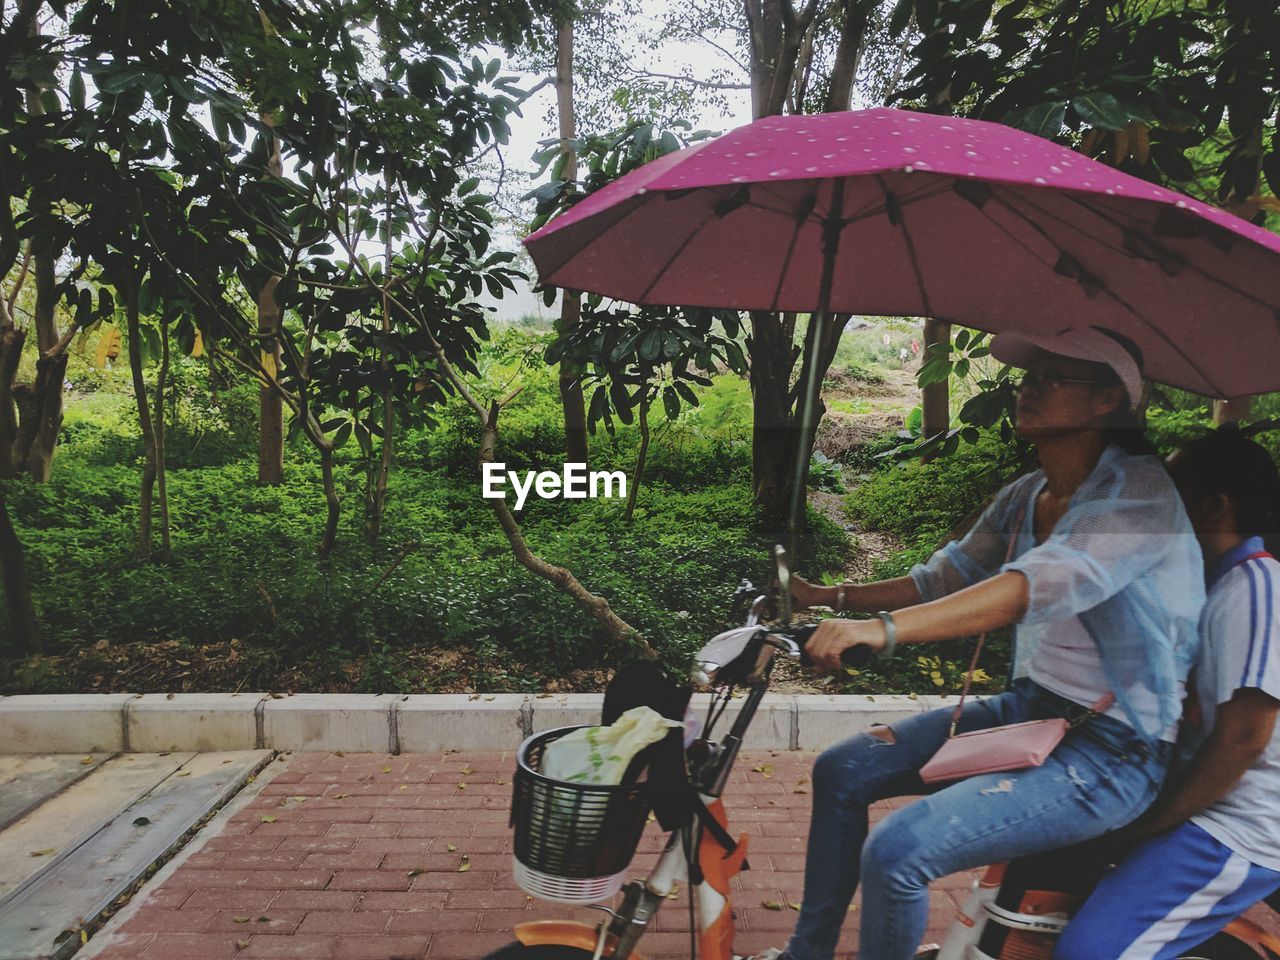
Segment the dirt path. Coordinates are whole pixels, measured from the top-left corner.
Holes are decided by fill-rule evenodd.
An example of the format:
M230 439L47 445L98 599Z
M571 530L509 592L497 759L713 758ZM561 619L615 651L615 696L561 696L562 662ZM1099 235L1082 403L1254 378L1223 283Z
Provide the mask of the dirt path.
M905 412L917 403L919 395L912 372L905 370L886 370L883 384L870 384L854 381L827 390L824 397L830 409L819 428L815 446L837 461L848 459L859 447L902 425ZM845 494L812 489L808 495L808 505L844 529L852 546L842 575L849 580L864 581L870 578L876 561L900 551L904 546L896 537L883 532L865 530L854 524L845 511L845 499L861 480L858 473L847 466L842 468ZM834 678L817 675L790 662L779 660L771 690L783 693L823 693Z

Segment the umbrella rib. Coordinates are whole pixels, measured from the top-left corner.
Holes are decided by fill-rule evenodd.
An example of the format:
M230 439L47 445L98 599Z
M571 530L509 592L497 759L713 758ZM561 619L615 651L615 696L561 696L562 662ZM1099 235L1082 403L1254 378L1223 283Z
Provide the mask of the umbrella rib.
M645 302L654 288L663 278L665 274L702 229L716 214L714 208L707 213L697 228L690 230L682 241L665 262L642 292L640 297L636 302Z
M1224 280L1190 261L1177 257L1178 261L1203 278L1264 308L1271 309L1272 305L1263 299ZM1067 194L1063 194L1068 200L1122 230L1126 228L1109 214L1098 209L1080 198ZM1079 229L1066 220L1048 211L1042 211L1078 231ZM1122 247L1118 248L1110 244L1105 244L1111 249L1122 252L1131 257L1135 256ZM1161 249L1176 257L1172 252L1161 246ZM1136 222L1145 226L1140 219L1134 218ZM1043 209L1034 204L1030 204L1038 209Z
M563 269L578 255L584 251L585 247L578 247L571 252L558 264L547 272L546 277L541 285L562 286L553 282L553 278L556 273ZM619 225L634 213L647 205L643 200L626 211L615 221L602 230L594 239L597 241Z
M924 310L924 315L931 318L934 316L913 240L907 227L903 208L899 202L898 209L901 232L904 239ZM876 175L875 179L886 196L886 211L888 208L890 199L897 200L890 191L882 176Z
M1151 321L1126 300L1099 279L1099 292L1104 294L1131 314L1151 330L1188 364L1210 388L1216 391L1220 397L1226 397L1225 393L1209 375L1171 338L1156 324ZM1061 254L1067 254L1047 233L1041 226L993 189L992 197L1039 234L1056 250ZM1002 225L992 218L984 209L983 214L994 224L1035 256L1039 257L1031 248L1014 236ZM1053 264L1042 261L1052 268Z
M803 218L796 218L792 234L778 279L770 307L770 312L777 312L780 295L798 240L799 234L808 217ZM816 186L813 195L816 200Z

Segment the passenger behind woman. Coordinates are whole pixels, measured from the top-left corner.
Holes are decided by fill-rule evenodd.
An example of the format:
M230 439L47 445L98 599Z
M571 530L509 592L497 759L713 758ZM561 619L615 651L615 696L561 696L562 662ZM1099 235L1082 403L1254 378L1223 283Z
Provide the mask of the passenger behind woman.
M1168 460L1206 559L1209 595L1201 622L1202 648L1189 688L1180 748L1191 759L1146 813L1106 840L1140 843L1119 866L1105 876L1068 927L1055 952L1055 960L1164 960L1208 939L1254 903L1280 889L1280 734L1275 727L1280 705L1280 564L1265 551L1263 536L1280 530L1280 474L1264 449L1233 430L1221 430L1187 445Z

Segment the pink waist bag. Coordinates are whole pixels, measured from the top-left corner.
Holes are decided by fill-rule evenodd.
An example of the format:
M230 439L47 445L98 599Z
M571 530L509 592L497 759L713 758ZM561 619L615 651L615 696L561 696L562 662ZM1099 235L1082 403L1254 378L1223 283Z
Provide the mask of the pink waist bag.
M1069 729L1068 721L1062 718L1053 718L997 727L951 736L918 773L925 784L945 783L980 774L1029 768L1043 764Z

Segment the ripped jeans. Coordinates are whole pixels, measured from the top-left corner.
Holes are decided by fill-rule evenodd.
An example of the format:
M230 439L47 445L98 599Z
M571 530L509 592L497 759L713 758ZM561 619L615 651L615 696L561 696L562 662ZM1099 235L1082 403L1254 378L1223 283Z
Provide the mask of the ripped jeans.
M1093 839L1136 818L1154 800L1165 774L1172 744L1147 745L1126 723L1101 715L1070 731L1042 767L978 776L949 785L890 814L868 834L868 808L875 800L926 792L917 772L947 737L953 709L945 708L914 716L872 733L860 734L822 753L813 772L813 811L809 834L802 909L786 952L796 960L828 960L833 957L843 921L860 879L863 887L859 960L911 960L927 928L929 882L945 875ZM1085 709L1023 678L1004 694L966 704L959 732L1056 716L1075 717Z

